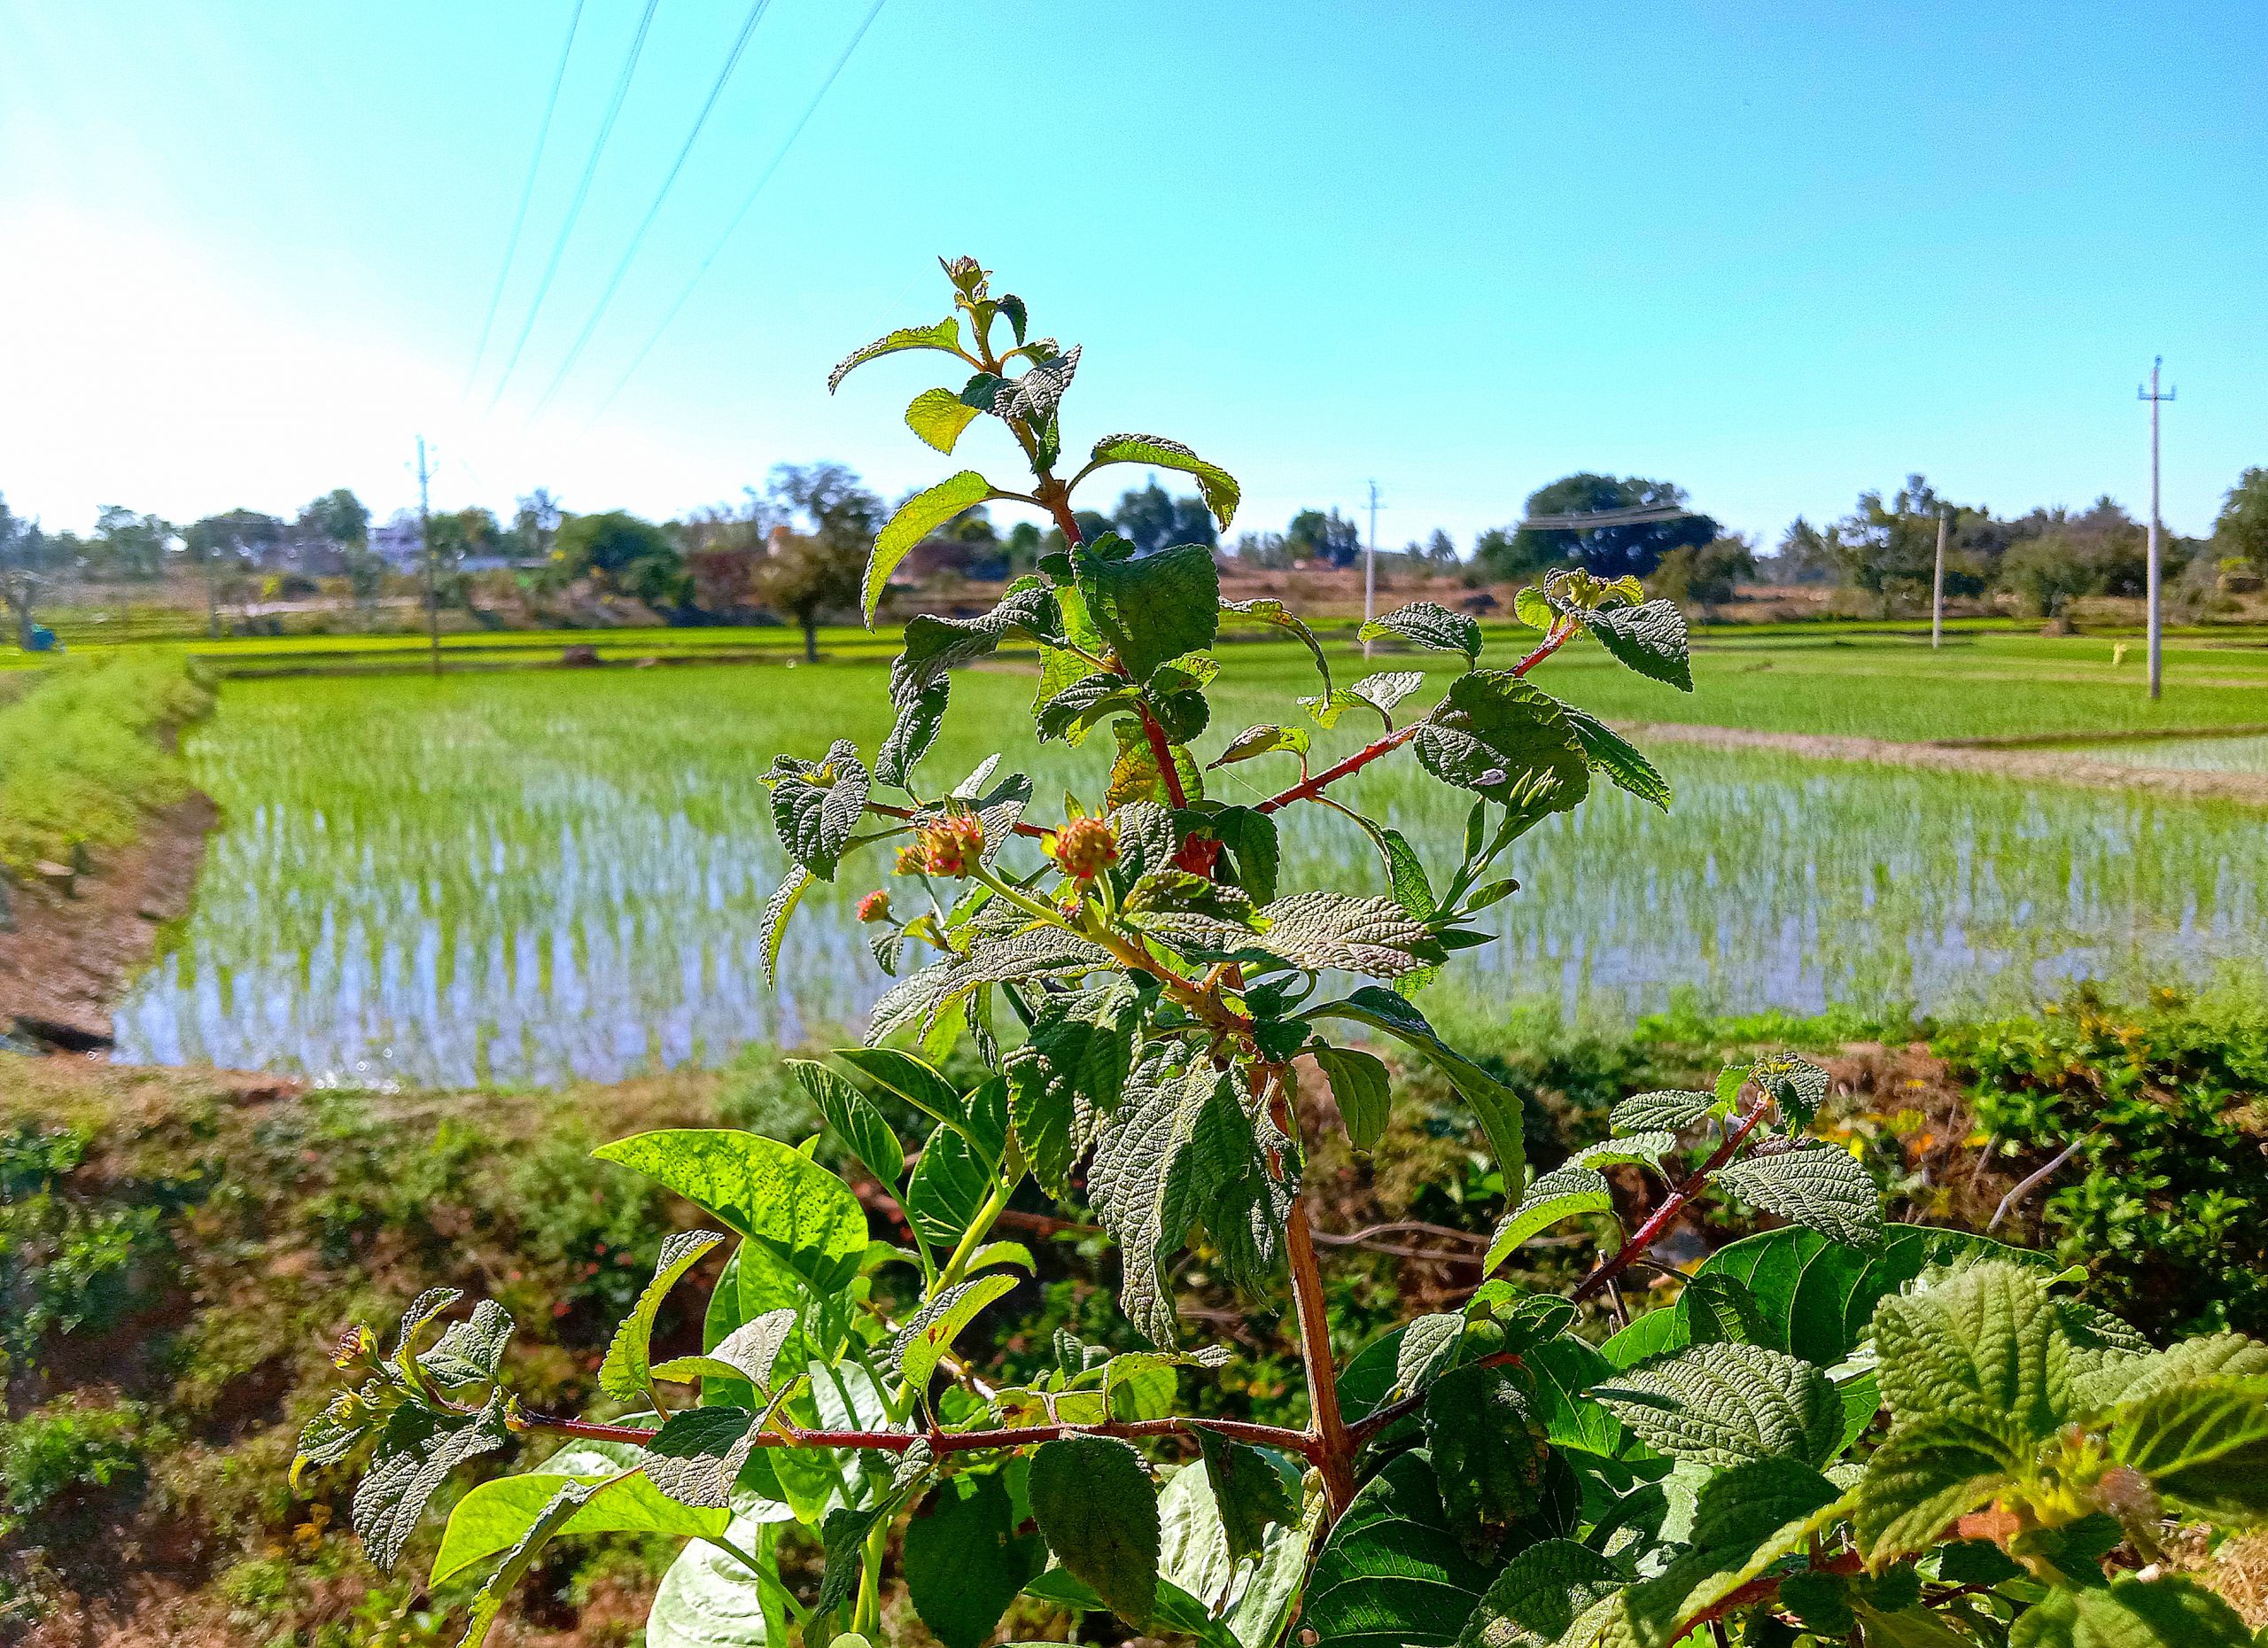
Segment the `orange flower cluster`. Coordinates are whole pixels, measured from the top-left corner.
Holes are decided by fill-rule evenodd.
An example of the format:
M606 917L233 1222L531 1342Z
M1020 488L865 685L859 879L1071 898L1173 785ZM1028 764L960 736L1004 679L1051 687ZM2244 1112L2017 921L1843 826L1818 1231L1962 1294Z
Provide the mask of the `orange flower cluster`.
M899 874L929 874L955 878L969 875L978 866L986 842L982 820L974 813L956 812L931 821L918 830L915 843L898 851L897 867Z
M877 923L886 921L890 918L890 896L886 889L876 889L866 894L857 906L857 919L863 923Z
M1081 881L1091 880L1116 861L1120 854L1114 829L1106 820L1097 818L1075 818L1048 838L1047 850L1063 873Z

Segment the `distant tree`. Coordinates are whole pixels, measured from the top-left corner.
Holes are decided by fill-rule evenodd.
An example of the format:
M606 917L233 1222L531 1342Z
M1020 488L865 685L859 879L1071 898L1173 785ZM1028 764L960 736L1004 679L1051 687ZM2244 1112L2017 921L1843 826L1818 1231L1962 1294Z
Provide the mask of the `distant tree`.
M1740 582L1754 578L1758 568L1752 542L1743 534L1730 532L1701 546L1681 546L1666 555L1648 584L1654 595L1684 604L1692 603L1705 611L1731 601Z
M2243 470L2235 486L2227 493L2215 524L2211 549L2218 558L2243 560L2255 573L2268 574L2268 468L2253 467Z
M767 557L758 574L758 590L770 606L795 618L804 631L806 660L817 659L817 628L825 617L858 606L866 558L884 517L882 500L862 486L856 473L842 464L822 463L805 466L782 465L773 470L768 487L773 502L806 529L792 534Z
M1926 602L1934 578L1939 517L1949 521L1946 587L1948 595L1976 595L1988 587L2008 540L2006 525L1994 521L1988 508L1959 506L1943 498L1917 472L1887 501L1878 491L1861 494L1853 512L1837 523L1821 536L1845 584L1873 595L1884 617L1902 602Z
M1289 566L1292 556L1283 534L1246 532L1239 536L1232 552L1237 561L1248 567L1260 570L1280 570Z
M0 496L0 599L13 619L18 645L29 651L34 640L35 606L46 592L52 579L65 570L64 551L42 531L37 522L13 514Z
M1453 568L1459 564L1459 556L1453 540L1446 531L1437 528L1432 533L1425 547L1424 558L1434 567L1443 569Z
M365 544L369 537L369 511L352 490L341 487L314 499L299 511L297 525L301 535L337 549Z
M1174 544L1198 544L1218 548L1218 536L1213 514L1201 497L1185 494L1174 500L1175 521L1169 541Z
M1799 515L1784 532L1766 575L1779 582L1791 584L1829 583L1838 577L1841 565L1827 533Z
M2033 616L2047 618L2060 618L2073 597L2099 592L2101 581L2097 569L2090 564L2083 545L2061 532L2031 537L2020 543L2004 557L2000 571L2001 584L2016 595L2025 610Z
M2033 597L2044 589L2042 567L2057 559L2069 564L2055 582L2070 586L2066 595L2098 594L2134 597L2147 593L2148 544L2145 528L2107 494L2084 511L2073 512L2061 508L2037 509L2020 517L1980 529L1973 525L1975 511L1959 516L1953 535L1955 548L1973 548L1979 539L2000 540L1993 564L2002 587L2016 592L2029 609L2047 617L2061 612L2061 601L2044 604ZM2168 538L2163 548L2166 570L2175 571L2188 559L2182 541ZM2020 570L2016 564L2017 556L2037 543L2053 547L2026 557Z
M1004 542L1003 548L1007 571L1011 576L1021 575L1036 568L1043 540L1041 530L1035 523L1022 520L1011 528Z
M548 560L564 517L561 504L548 489L540 486L517 499L513 529L519 554L526 559ZM750 498L754 499L753 488L749 490Z
M1540 529L1525 526L1487 536L1491 569L1501 578L1522 578L1545 566L1577 565L1604 578L1651 575L1671 549L1704 545L1719 536L1719 525L1705 516L1689 515L1672 519L1578 528ZM1586 514L1686 504L1685 490L1666 481L1581 473L1565 477L1528 495L1523 518Z
M1336 567L1351 564L1363 548L1360 532L1355 522L1340 516L1335 507L1327 513L1309 509L1296 513L1287 526L1285 535L1285 548L1294 560L1321 561Z
M142 515L120 506L105 505L98 509L95 531L83 553L90 576L149 582L163 577L167 554L177 533L172 524L155 515Z
M244 576L250 566L286 541L287 527L278 517L240 509L200 518L182 531L182 537L188 556L203 571L208 603L208 633L216 637L221 634L219 610L224 592L232 594L248 588Z
M1144 488L1127 490L1120 499L1113 517L1115 530L1135 546L1138 554L1154 553L1176 541L1177 513L1173 498L1152 477Z
M573 576L589 575L607 587L657 607L680 604L687 590L683 555L669 535L653 523L619 510L572 517L558 529L557 548L567 568Z
M1542 546L1534 534L1522 534L1517 527L1487 528L1476 536L1473 553L1473 567L1491 579L1516 582L1527 580L1553 563L1535 558Z

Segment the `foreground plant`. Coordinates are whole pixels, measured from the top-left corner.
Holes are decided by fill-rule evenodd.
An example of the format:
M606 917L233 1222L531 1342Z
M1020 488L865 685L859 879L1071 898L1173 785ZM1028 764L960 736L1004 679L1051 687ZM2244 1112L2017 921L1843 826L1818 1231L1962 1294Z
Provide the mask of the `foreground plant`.
M966 259L949 265L955 313L858 350L835 374L903 349L944 352L975 376L915 399L906 421L944 452L977 416L999 418L1033 468L1021 492L967 470L912 499L880 535L865 585L870 615L897 560L930 530L978 502L1012 499L1048 511L1064 543L978 619L913 618L890 681L898 719L870 767L849 742L771 772L778 832L797 866L766 913L771 958L801 896L857 854L894 853L899 889L861 900L876 960L899 980L875 1007L868 1045L794 1067L835 1136L901 1209L906 1246L876 1240L850 1186L788 1144L733 1131L648 1132L599 1153L687 1196L723 1228L673 1237L598 1375L624 1417L603 1423L528 1411L499 1378L512 1324L491 1302L431 1337L454 1294L420 1299L389 1351L358 1328L339 1359L360 1380L302 1435L299 1470L365 1460L352 1520L376 1559L391 1565L451 1472L531 1431L570 1439L532 1471L481 1483L455 1504L432 1578L485 1572L466 1641L477 1643L550 1539L614 1530L687 1536L648 1625L651 1644L867 1643L882 1630L882 1571L896 1529L911 1603L945 1648L976 1648L1020 1595L1230 1648L1276 1643L1656 1648L1682 1640L1915 1644L2249 1644L2228 1605L2162 1560L2180 1523L2223 1532L2268 1516L2268 1349L2231 1334L2155 1352L2033 1256L1959 1232L1881 1225L1875 1188L1848 1153L1806 1136L1827 1078L1793 1057L1728 1069L1713 1092L1643 1093L1612 1113L1612 1137L1531 1178L1515 1096L1439 1038L1411 998L1515 886L1491 869L1524 832L1584 799L1596 774L1664 806L1669 787L1629 743L1526 677L1586 637L1642 674L1690 689L1682 619L1631 584L1557 573L1518 602L1540 639L1512 668L1484 670L1472 620L1421 602L1365 630L1464 659L1436 706L1396 724L1424 674L1394 670L1338 687L1318 640L1278 602L1223 602L1210 549L1082 541L1072 494L1099 467L1130 462L1190 473L1225 527L1238 499L1231 477L1170 440L1112 435L1063 478L1060 407L1077 364ZM1598 1261L1563 1297L1488 1279L1459 1310L1417 1318L1336 1366L1301 1180L1300 1061L1318 1072L1357 1147L1375 1146L1390 1119L1390 1071L1373 1053L1329 1039L1345 1026L1397 1041L1442 1069L1475 1113L1516 1199L1486 1255L1491 1275L1547 1229L1573 1220L1601 1239ZM1120 1249L1122 1310L1153 1348L1117 1356L1061 1333L1045 1376L1011 1385L963 1361L958 1341L1032 1265L992 1230L1025 1181L1089 1205ZM1224 1347L1181 1344L1169 1270L1187 1248L1238 1287L1287 1289L1303 1349L1309 1420L1298 1429L1192 1416L1179 1406L1180 1373L1220 1367ZM985 766L944 789L920 770L948 707L951 671L1016 638L1038 647L1037 735L1076 743L1107 731L1099 790L1040 824L1029 780ZM1273 625L1307 646L1319 678L1302 719L1244 728L1200 765L1217 632L1228 622ZM1334 785L1404 747L1433 779L1474 796L1460 859L1438 883L1397 832L1351 810ZM1278 814L1304 805L1353 818L1379 846L1384 893L1278 887ZM1691 1207L1726 1197L1788 1220L1679 1274L1651 1254ZM698 1354L655 1361L650 1337L663 1300L704 1256L731 1242ZM1265 758L1285 767L1283 788L1256 803L1208 797L1208 771ZM1375 714L1379 735L1326 766L1310 763L1311 731ZM781 1579L779 1539L799 1524L825 1543L816 1587ZM1677 1284L1675 1304L1626 1321L1620 1284L1635 1269ZM1651 1215L1626 1229L1607 1169L1658 1180ZM913 1169L877 1097L928 1118ZM989 1074L967 1089L941 1073L965 1043Z

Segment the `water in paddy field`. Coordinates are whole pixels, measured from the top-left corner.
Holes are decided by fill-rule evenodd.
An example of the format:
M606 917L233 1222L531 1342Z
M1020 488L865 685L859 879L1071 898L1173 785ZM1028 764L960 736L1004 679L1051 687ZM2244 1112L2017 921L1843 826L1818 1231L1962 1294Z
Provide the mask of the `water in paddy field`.
M880 857L804 900L786 942L776 989L762 977L760 913L784 867L759 776L777 750L816 755L836 735L874 747L885 711L878 672L723 668L694 672L235 683L190 748L199 781L224 806L191 914L116 1014L120 1059L284 1069L343 1083L552 1083L726 1060L748 1041L790 1044L853 1024L889 982L874 968L850 906L885 875ZM1575 1014L1660 1009L1679 991L1710 1011L1910 1006L1930 1012L2023 1007L2085 976L2131 985L2204 979L2224 962L2268 962L2261 816L2233 807L1673 745L1655 753L1679 795L1669 817L1603 788L1578 813L1552 820L1515 846L1506 867L1524 890L1487 913L1504 942L1462 954L1421 1004L1466 1028L1538 998ZM1348 798L1402 828L1434 865L1454 859L1465 801L1394 761L1363 774ZM1376 878L1374 850L1348 820L1311 807L1284 815L1285 889ZM938 772L955 778L1023 714L1029 676L961 674ZM1099 789L1099 750L1011 750L1046 806L1069 783ZM1275 787L1268 762L1216 773L1216 793L1234 800ZM1216 732L1281 710L1221 692Z
M2241 773L2268 773L2268 735L2227 735L2220 736L2122 740L2060 746L2092 760L2138 766Z

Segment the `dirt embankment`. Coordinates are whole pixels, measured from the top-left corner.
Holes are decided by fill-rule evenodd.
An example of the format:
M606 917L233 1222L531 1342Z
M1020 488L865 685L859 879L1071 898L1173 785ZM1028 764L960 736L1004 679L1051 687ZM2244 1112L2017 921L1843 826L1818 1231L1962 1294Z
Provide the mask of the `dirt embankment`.
M160 927L186 912L218 809L207 797L196 792L150 816L141 835L127 846L105 852L66 890L28 876L7 890L13 930L0 929L0 1029L43 1047L76 1052L105 1050L112 1043L111 1007L128 979L148 960Z

